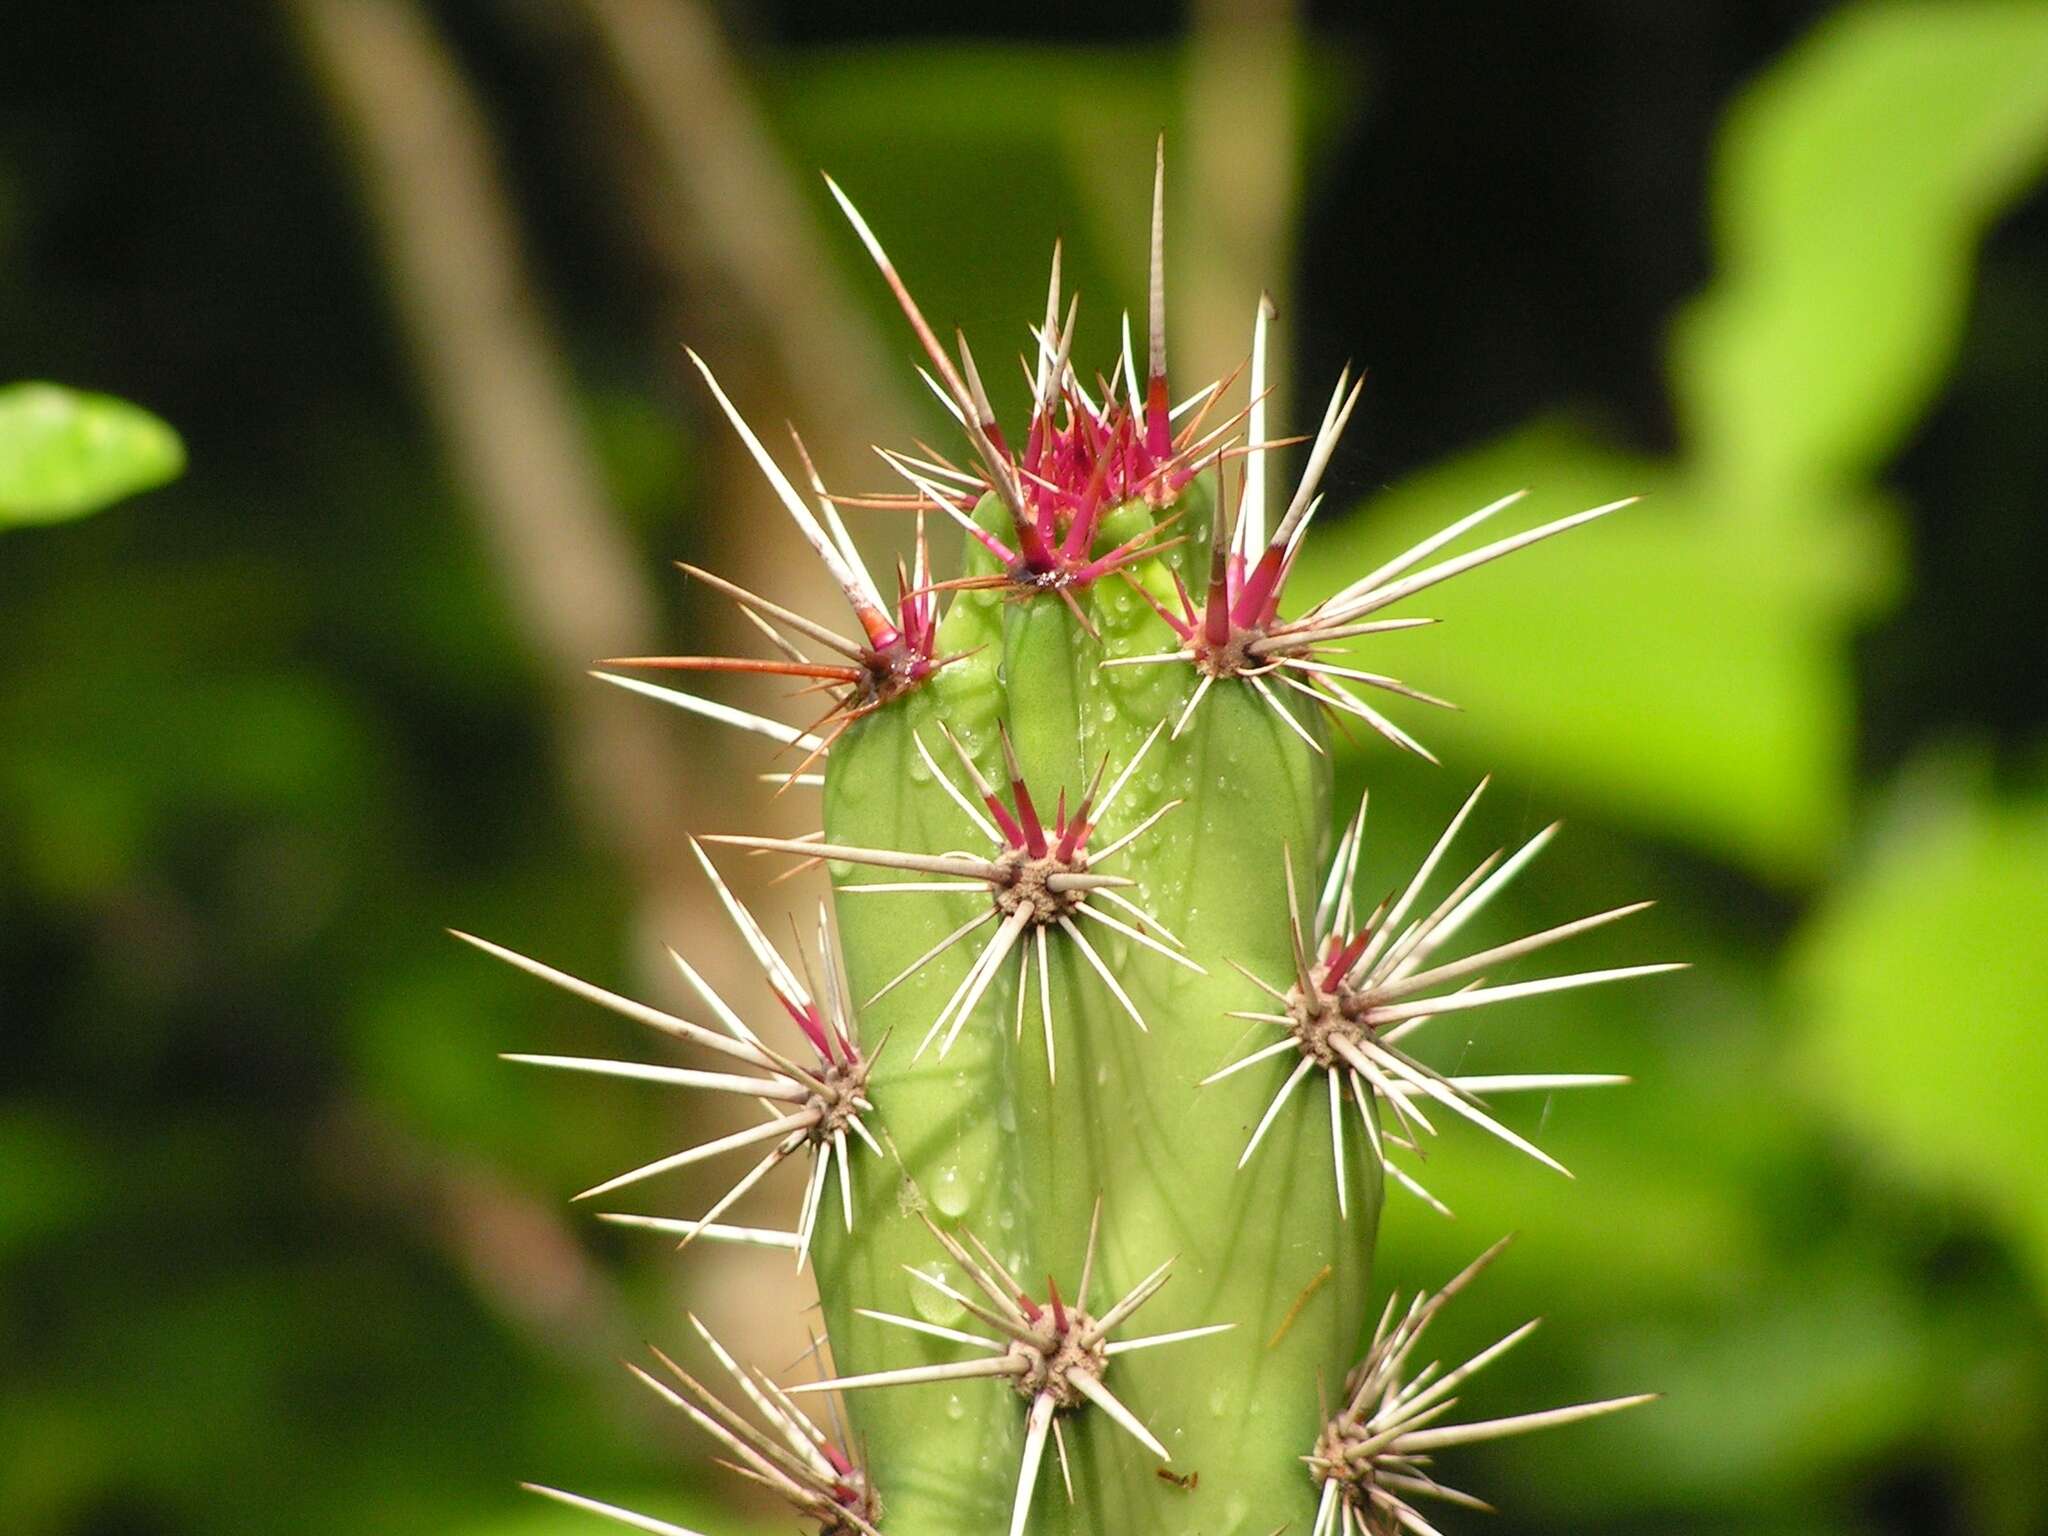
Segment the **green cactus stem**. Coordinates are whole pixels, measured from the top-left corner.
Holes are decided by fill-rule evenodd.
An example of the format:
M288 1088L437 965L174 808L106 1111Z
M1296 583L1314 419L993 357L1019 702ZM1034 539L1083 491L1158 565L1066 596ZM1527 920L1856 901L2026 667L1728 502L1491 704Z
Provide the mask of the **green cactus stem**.
M585 1191L595 1197L728 1154L742 1171L701 1215L607 1213L608 1219L680 1237L792 1251L815 1269L835 1374L783 1387L708 1345L748 1406L727 1406L672 1362L642 1378L831 1536L1027 1536L1431 1532L1409 1496L1462 1499L1426 1472L1427 1452L1489 1429L1438 1427L1450 1391L1522 1333L1445 1375L1409 1369L1420 1332L1478 1266L1394 1324L1391 1303L1361 1365L1384 1180L1437 1204L1400 1160L1450 1115L1563 1172L1487 1106L1492 1094L1619 1083L1602 1074L1450 1075L1429 1064L1414 1037L1439 1016L1671 968L1640 964L1502 982L1500 968L1638 911L1634 904L1459 955L1450 943L1551 839L1554 827L1450 880L1438 875L1480 789L1388 901L1362 916L1355 902L1367 808L1336 828L1326 733L1361 726L1401 751L1428 750L1379 705L1443 702L1357 662L1356 645L1428 620L1384 611L1459 573L1619 510L1618 501L1450 555L1442 552L1518 499L1504 496L1299 614L1284 615L1288 577L1361 386L1339 378L1283 510L1268 524L1267 303L1255 309L1249 399L1233 413L1214 384L1174 404L1167 385L1161 161L1155 172L1148 347L1087 387L1072 362L1079 310L1062 296L1056 247L1025 432L1005 435L968 348L942 346L872 231L836 185L831 188L903 309L972 452L971 467L886 451L909 493L857 500L916 511L915 550L885 594L806 458L800 490L692 353L716 401L854 612L851 636L702 571L774 640L774 657L632 657L615 669L784 676L827 699L822 715L796 727L619 670L606 680L771 739L791 782L823 787L821 832L804 840L707 833L704 841L825 865L834 895L817 919L815 964L787 959L697 851L799 1046L682 966L711 1023L654 1010L478 940L525 970L720 1058L718 1070L525 1054L514 1060L756 1100L759 1124L658 1158ZM731 1213L786 1158L810 1170L793 1231L738 1224ZM935 580L925 525L940 517L961 530L961 575ZM797 1401L844 1394L850 1425L828 1437ZM1629 1399L1489 1424L1505 1434L1630 1405ZM576 1494L547 1495L650 1532L678 1529ZM1341 1383L1346 1400L1326 1419L1318 1383Z

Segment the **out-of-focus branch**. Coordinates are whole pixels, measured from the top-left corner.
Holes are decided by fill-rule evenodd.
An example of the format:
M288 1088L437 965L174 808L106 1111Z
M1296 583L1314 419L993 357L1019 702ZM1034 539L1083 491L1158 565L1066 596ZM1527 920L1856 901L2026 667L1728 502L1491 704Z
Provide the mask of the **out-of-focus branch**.
M712 975L742 975L738 948L684 851L692 811L766 798L747 775L686 771L672 719L584 677L591 659L650 649L657 609L607 503L556 346L534 298L481 116L456 69L420 12L406 0L291 0L320 75L354 152L429 406L556 701L560 743L582 813L638 880L647 938L688 936L694 961ZM516 1194L458 1170L430 1168L439 1236L492 1300L543 1338L618 1330L615 1305L563 1232ZM783 1325L769 1346L787 1357L800 1347L788 1279L726 1288L752 1301L746 1323L773 1308ZM714 1273L729 1257L709 1254L697 1269Z
M1271 292L1279 311L1267 354L1279 360L1293 355L1287 339L1300 180L1298 0L1195 0L1186 84L1183 196L1175 200L1201 220L1199 237L1170 240L1180 290L1174 295L1177 341L1191 365L1180 375L1191 382L1220 377L1246 358L1259 293ZM1271 380L1277 430L1288 431L1284 374Z
M581 1371L598 1368L607 1391L628 1386L622 1374L604 1367L636 1345L639 1331L619 1287L584 1252L559 1214L471 1159L420 1143L368 1102L343 1098L310 1123L309 1145L314 1165L340 1195L405 1220L466 1276L483 1302L552 1357ZM615 1395L637 1404L637 1394L622 1390Z
M839 489L866 488L884 478L870 445L911 439L916 419L887 345L841 280L821 223L822 183L790 164L773 137L714 13L696 0L571 0L563 7L589 41L596 61L594 114L616 124L598 138L600 153L665 281L667 312L662 319L685 398L702 400L702 385L682 360L685 339L702 349L727 389L779 448L778 417L794 420L828 483ZM705 437L711 505L761 509L757 517L728 516L699 531L723 575L808 613L836 613L843 599L777 510L755 467L717 420L710 420ZM907 526L878 529L892 555L903 548ZM775 712L767 694L735 690L741 701ZM744 888L753 883L743 868L733 873Z
M610 1275L586 1253L561 1215L476 1161L424 1144L367 1103L343 1098L311 1122L309 1147L315 1166L338 1195L410 1227L466 1279L481 1302L555 1364L588 1381L621 1422L643 1426L650 1438L679 1436L683 1426L615 1362L644 1355L642 1322ZM796 1275L784 1265L763 1266L756 1255L704 1245L695 1261L709 1271L697 1308L716 1334L748 1340L748 1353L779 1365L807 1348L809 1315ZM780 1504L728 1486L734 1504L764 1517Z
M682 772L663 721L590 683L582 674L594 658L646 649L657 610L606 502L554 344L525 277L517 239L479 113L443 49L415 8L398 0L292 0L314 60L355 155L427 400L557 703L561 748L584 815L635 874L652 910L669 929L698 902L679 879L692 776Z
M694 0L575 0L600 43L657 163L667 199L686 224L684 234L694 259L715 267L722 286L744 305L746 321L772 355L784 392L821 457L867 466L867 444L906 436L912 420L899 371L861 309L843 292L818 230L818 196L806 198L741 81L741 70L707 7Z

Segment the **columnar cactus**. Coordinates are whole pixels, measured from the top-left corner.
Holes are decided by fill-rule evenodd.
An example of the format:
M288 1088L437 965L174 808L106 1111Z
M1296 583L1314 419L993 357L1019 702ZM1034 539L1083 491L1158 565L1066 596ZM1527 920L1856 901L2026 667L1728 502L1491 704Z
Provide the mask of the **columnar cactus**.
M1405 1161L1449 1114L1556 1169L1555 1161L1492 1114L1493 1094L1620 1081L1599 1075L1449 1076L1429 1062L1422 1029L1440 1015L1669 968L1646 964L1495 983L1500 966L1636 911L1632 905L1473 952L1452 943L1556 829L1454 877L1440 868L1479 791L1390 898L1365 914L1354 904L1367 814L1333 815L1327 733L1362 728L1396 749L1429 753L1366 695L1440 702L1360 663L1354 645L1427 619L1384 611L1458 573L1615 511L1616 502L1438 559L1441 551L1517 499L1507 496L1290 618L1287 580L1360 385L1338 379L1291 493L1266 499L1282 445L1266 437L1266 302L1255 313L1247 401L1230 405L1231 379L1173 402L1168 389L1160 198L1155 182L1148 351L1085 384L1074 362L1077 307L1062 304L1058 254L1026 370L1035 398L1022 434L1005 434L966 345L942 346L864 219L831 188L900 304L972 452L963 469L929 451L884 453L910 490L865 500L915 512L915 552L884 591L798 445L801 490L695 357L713 396L853 610L852 636L707 574L772 642L773 658L641 658L617 667L790 676L821 702L803 729L617 671L608 680L774 739L792 781L823 786L822 832L796 841L724 833L703 841L826 864L835 890L817 920L815 961L783 953L697 850L773 997L722 999L678 956L708 1022L670 1016L486 944L515 964L719 1057L722 1071L559 1057L515 1058L758 1100L763 1121L596 1184L597 1196L727 1153L740 1171L724 1197L692 1216L612 1215L681 1238L789 1249L815 1269L835 1375L782 1387L708 1343L739 1393L723 1400L667 1359L645 1380L827 1533L1226 1533L1432 1531L1414 1499L1470 1501L1434 1480L1434 1448L1626 1407L1629 1399L1453 1428L1439 1425L1459 1385L1510 1341L1445 1375L1410 1360L1418 1335L1459 1281L1371 1333L1372 1262L1385 1177L1435 1204ZM784 1158L810 1169L793 1232L730 1221L743 1196ZM963 529L963 574L934 580L925 525L943 517ZM646 1531L677 1528L575 1494L538 1490ZM829 1436L799 1404L846 1397Z

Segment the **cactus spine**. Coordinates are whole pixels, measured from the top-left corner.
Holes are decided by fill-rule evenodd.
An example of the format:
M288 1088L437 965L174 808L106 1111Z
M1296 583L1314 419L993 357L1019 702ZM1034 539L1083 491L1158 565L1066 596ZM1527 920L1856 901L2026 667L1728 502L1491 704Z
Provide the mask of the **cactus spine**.
M1386 1178L1435 1203L1398 1158L1452 1115L1555 1167L1485 1106L1491 1094L1619 1081L1599 1076L1445 1077L1407 1042L1436 1015L1667 968L1638 966L1492 984L1487 971L1636 910L1628 906L1474 953L1446 946L1555 830L1452 879L1449 851L1473 801L1378 911L1354 910L1366 807L1336 828L1325 739L1332 724L1428 755L1365 691L1441 702L1358 664L1349 642L1426 620L1381 611L1460 572L1618 509L1619 502L1440 558L1508 496L1292 618L1282 615L1287 577L1360 386L1340 378L1282 511L1267 518L1266 303L1255 314L1249 401L1233 410L1218 384L1174 406L1167 392L1161 159L1155 183L1148 354L1085 386L1072 360L1078 313L1061 302L1058 249L1035 354L1033 413L1019 444L1004 437L967 346L942 347L864 219L831 187L900 303L971 446L973 468L885 453L909 484L917 547L886 596L812 471L801 491L691 354L785 509L847 596L859 632L851 637L702 572L774 637L778 659L638 658L626 667L792 675L831 696L825 720L804 731L631 675L608 680L775 739L824 790L821 836L792 841L723 834L704 841L826 863L834 888L812 958L785 956L698 853L803 1048L774 1046L751 1000L721 999L683 962L711 1023L663 1014L477 940L496 955L719 1057L720 1072L553 1056L520 1060L756 1098L762 1123L605 1180L594 1195L727 1153L743 1171L701 1216L611 1216L682 1237L793 1249L815 1268L837 1376L782 1387L702 1337L739 1394L722 1397L665 1356L642 1378L830 1536L1194 1532L1431 1532L1413 1498L1462 1499L1427 1471L1432 1449L1614 1410L1639 1398L1445 1427L1450 1391L1527 1330L1445 1376L1410 1359L1420 1332L1472 1273L1368 1330L1374 1242ZM811 1170L794 1232L745 1227L729 1219L748 1191L784 1158ZM934 583L924 525L943 516L962 529L963 575ZM647 1531L678 1529L581 1496L537 1491Z

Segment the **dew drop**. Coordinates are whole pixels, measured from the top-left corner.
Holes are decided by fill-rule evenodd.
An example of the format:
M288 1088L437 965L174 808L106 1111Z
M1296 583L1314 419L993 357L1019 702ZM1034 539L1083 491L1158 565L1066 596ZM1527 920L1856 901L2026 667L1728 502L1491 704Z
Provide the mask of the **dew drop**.
M913 1311L925 1321L945 1326L966 1314L960 1305L930 1285L906 1279ZM944 1280L944 1268L935 1262L919 1266L919 1272L935 1280Z
M948 1397L945 1410L947 1417L955 1421L961 1420L965 1414L965 1406L958 1394L953 1394Z
M965 1214L971 1203L971 1194L958 1166L948 1165L939 1170L932 1182L932 1200L937 1209L948 1217L957 1218Z

